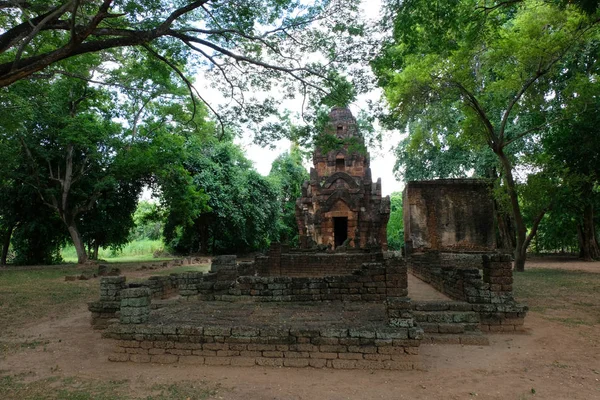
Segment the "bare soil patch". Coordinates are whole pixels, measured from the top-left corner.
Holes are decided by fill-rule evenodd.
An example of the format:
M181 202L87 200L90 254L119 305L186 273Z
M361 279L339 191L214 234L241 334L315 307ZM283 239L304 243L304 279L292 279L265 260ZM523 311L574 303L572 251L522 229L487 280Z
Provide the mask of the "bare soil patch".
M600 399L600 330L595 318L600 296L588 298L591 289L585 286L591 274L570 272L567 268L559 278L555 292L547 290L558 279L541 271L518 276L515 285L521 289L521 299L533 300L536 308L526 318L527 333L490 335L491 346L421 345L421 355L424 366L422 371L389 371L333 370L253 367L249 368L118 363L107 362L111 342L100 339L100 332L92 330L89 325L89 316L84 303L68 303L69 307L61 313L52 313L53 317L36 318L0 334L0 341L10 338L32 344L6 354L0 360L0 390L6 390L1 397L7 399L36 398L86 398L103 399L120 398L185 399L189 398L246 399L509 399ZM592 306L581 306L590 310L591 319L576 323L553 318L553 313L561 310L580 312L577 302L591 302ZM86 285L85 281L65 284ZM525 282L538 282L529 288ZM16 381L25 383L21 388Z

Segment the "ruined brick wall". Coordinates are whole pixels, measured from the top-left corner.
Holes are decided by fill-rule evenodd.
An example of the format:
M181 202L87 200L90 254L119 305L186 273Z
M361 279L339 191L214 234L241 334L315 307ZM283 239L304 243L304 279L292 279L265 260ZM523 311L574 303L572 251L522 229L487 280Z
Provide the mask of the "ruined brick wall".
M238 278L230 289L227 296L217 296L216 299L230 301L245 297L265 301L338 301L361 302L384 302L389 296L396 297L405 297L407 293L406 267L404 263L389 261L385 263L366 263L351 275L306 278L285 276L279 277L242 276Z
M290 252L284 253L278 252L275 256L271 255L275 252L270 251L268 258L257 257L257 271L260 276L280 276L303 277L320 277L338 275L348 275L361 268L363 263L379 262L383 262L383 252L375 252L320 253L300 252Z
M428 250L447 251L459 250L476 251L492 251L496 248L495 237L495 231L494 208L490 185L485 181L470 179L449 179L440 180L409 182L406 187L403 194L403 203L404 233L407 246L407 252L416 252Z
M477 286L482 280L479 270L482 268L482 254L466 254L461 257L461 254L453 254L449 257L447 254L431 251L432 252L417 253L410 256L408 260L408 269L413 275L426 282L439 291L454 299L462 301L467 301L467 296L465 291L465 287Z
M525 305L520 304L515 301L512 290L512 259L510 255L502 254L485 254L479 255L479 266L474 266L473 255L468 255L462 259L457 254L447 258L442 252L428 252L412 254L407 261L408 272L428 283L436 289L454 299L468 302L472 305L472 309L480 314L482 331L509 331L522 330L525 316L528 309Z
M287 367L312 367L316 368L412 370L420 367L419 348L423 332L418 328L395 328L306 329L280 328L267 327L261 328L215 326L209 327L129 325L113 325L102 336L115 340L113 351L109 356L109 361L149 363L178 363L182 364Z

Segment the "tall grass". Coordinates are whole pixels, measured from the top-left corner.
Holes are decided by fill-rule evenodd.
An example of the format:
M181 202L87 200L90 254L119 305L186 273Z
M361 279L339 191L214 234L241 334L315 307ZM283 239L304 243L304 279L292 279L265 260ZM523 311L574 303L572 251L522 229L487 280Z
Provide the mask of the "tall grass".
M99 259L116 262L138 261L151 260L155 252L161 252L165 249L162 240L155 240L143 239L130 242L120 250L114 251L109 248L101 248L99 251ZM70 245L62 249L61 254L63 259L67 262L77 262L77 256L74 246Z

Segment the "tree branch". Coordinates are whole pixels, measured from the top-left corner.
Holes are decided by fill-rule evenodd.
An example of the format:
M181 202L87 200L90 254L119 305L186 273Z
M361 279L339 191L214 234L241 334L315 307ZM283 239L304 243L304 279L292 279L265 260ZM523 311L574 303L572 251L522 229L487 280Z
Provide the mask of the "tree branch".
M467 97L469 103L471 108L478 114L485 126L488 137L488 142L491 146L493 148L498 145L498 138L496 134L495 130L492 124L485 111L478 101L474 94L465 88L459 81L454 81L450 83L458 88L460 92Z
M524 247L525 251L528 248L532 240L535 236L539 227L539 225L544 216L547 212L551 210L552 206L552 204L551 204L540 212L533 222L531 230L527 236L525 240Z

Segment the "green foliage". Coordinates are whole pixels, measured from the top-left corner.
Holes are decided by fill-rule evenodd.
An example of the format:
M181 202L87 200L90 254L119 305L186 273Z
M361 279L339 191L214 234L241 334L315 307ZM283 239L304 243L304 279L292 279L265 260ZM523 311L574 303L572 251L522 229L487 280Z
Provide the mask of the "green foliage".
M384 19L384 27L392 30L391 38L384 42L381 54L371 63L389 106L389 115L384 120L387 126L405 130L409 136L398 146L396 171L405 174L405 179L470 176L501 177L498 193L505 192L498 199L501 207L505 195L516 227L518 270L522 267L526 248L544 213L554 206L555 187L562 183L549 164L551 160L543 139L563 116L558 116L561 109L566 111L568 121L574 117L573 106L588 98L585 93L598 93L595 87L597 48L599 33L597 17L584 14L576 7L535 0L526 0L488 6L472 0L458 0L441 4L418 0L385 3L388 17ZM532 171L530 178L521 177L517 167ZM568 141L580 144L579 138L570 133Z
M160 213L159 206L155 203L142 200L138 202L137 207L133 216L134 227L130 234L130 240L141 240L145 239L154 240L159 240L162 235L162 230L164 225L162 213Z
M195 191L203 195L203 203L196 202L177 207L171 202L163 203L167 207L164 234L166 243L175 251L181 253L211 252L216 253L237 253L257 250L266 248L272 239L277 238L277 221L279 214L276 186L252 169L251 163L243 154L239 147L230 142L200 141L192 136L186 145L187 153L185 165ZM169 198L169 193L163 186L163 193ZM181 218L182 213L189 216L188 220Z
M156 254L163 253L165 246L161 238L155 240L143 239L132 240L118 248L112 248L108 247L99 249L98 255L98 259L113 263L124 262L161 260L169 257L155 257ZM60 253L64 262L77 262L77 253L72 245L63 247Z
M118 84L122 90L128 91L131 83L128 77L110 73L112 68L136 64L143 70L156 70L153 74L163 79L169 74L175 74L185 83L186 91L198 101L210 101L194 89L188 76L200 75L209 80L232 102L226 110L219 110L218 119L228 125L250 125L257 129L269 123L269 116L277 114L279 102L255 93L281 93L288 99L299 95L320 97L328 87L340 84L336 73L360 58L359 41L366 32L359 19L359 3L352 0L318 0L307 2L291 0L236 2L147 0L143 1L99 1L77 2L74 8L65 3L30 0L24 8L18 3L4 2L0 10L0 87L11 85L24 78L66 73L74 74L67 66L93 53L109 63L93 79Z
M292 246L298 246L299 242L298 235L298 226L295 213L296 204L296 200L300 198L302 194L302 184L310 178L302 163L303 157L296 145L287 153L282 154L273 161L269 175L270 180L278 190L278 199L280 211L280 217L278 221L278 241L289 244Z
M13 254L9 262L16 265L49 265L59 263L63 261L60 250L67 240L67 236L62 221L46 207L42 203L35 201L35 207L28 210L31 214L27 217L19 221L19 225L12 235L12 246Z
M401 250L404 245L404 236L403 215L402 192L395 192L390 195L390 216L387 227L387 240L389 249L398 251Z
M62 65L82 80L67 76L59 76L44 80L21 81L2 91L8 95L2 98L5 107L15 109L20 122L16 125L13 119L0 117L0 139L6 144L6 159L13 161L2 167L5 174L1 184L9 188L30 188L21 195L13 190L0 195L0 231L17 223L16 238L20 230L28 229L24 222L41 224L47 216L42 212L27 213L23 206L37 201L37 209L44 207L54 211L66 227L56 231L63 235L67 227L74 243L81 242L77 247L80 263L88 257L83 246L87 245L90 257L101 247L111 247L115 250L127 243L134 224L133 215L143 185L166 188L173 187L169 200L173 207L188 210L203 209L203 195L195 190L190 177L183 165L182 148L188 135L206 136L214 133L214 124L207 120L207 112L203 107L187 104L187 95L174 81L175 75L169 68L142 57L140 66L125 60L119 68L104 70L97 56L89 56ZM99 68L107 78L126 81L127 87L119 86L119 91L88 83ZM181 215L182 219L190 219L190 215Z

